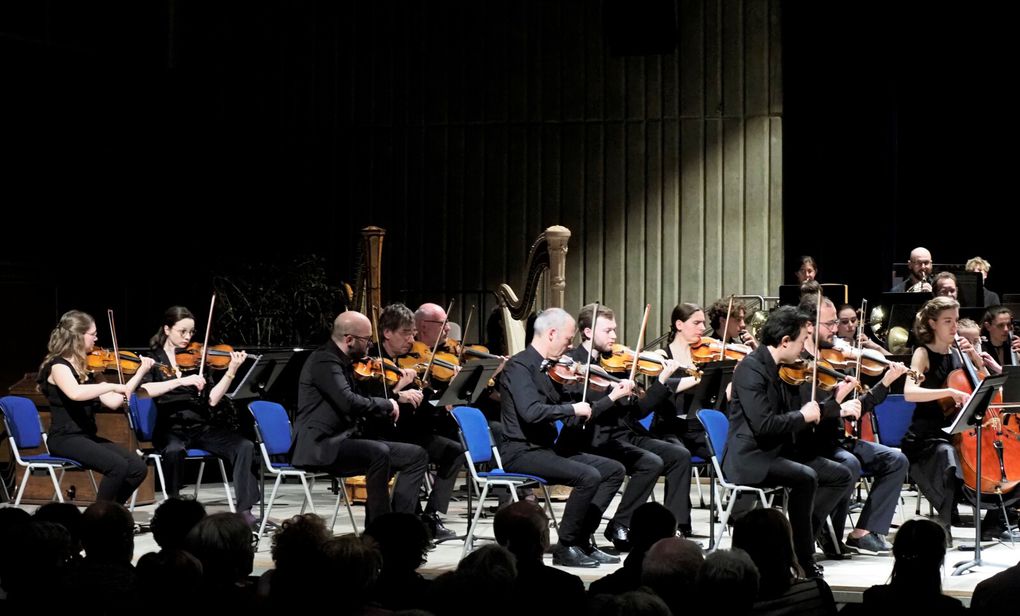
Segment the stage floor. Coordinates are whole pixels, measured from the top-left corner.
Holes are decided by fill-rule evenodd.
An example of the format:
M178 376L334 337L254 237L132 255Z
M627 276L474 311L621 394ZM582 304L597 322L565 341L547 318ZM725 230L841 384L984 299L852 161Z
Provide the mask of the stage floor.
M944 568L943 591L968 603L974 588L979 582L1020 561L1020 542L1015 548L1007 544L985 542L982 552L984 565L959 576L951 576L955 563L971 560L974 551L960 551L959 546L972 545L975 529L954 527L953 534L957 548L947 552ZM856 555L849 561L821 561L825 569L825 578L835 593L837 602L859 602L863 591L872 585L887 583L892 569L893 557ZM428 560L420 571L429 578L454 569L461 556L463 545L462 540L452 540L442 544L428 554ZM300 512L301 492L299 484L282 485L270 521L279 521ZM708 508L698 508L697 487L693 488L695 539L708 546ZM458 532L466 532L468 521L466 517L467 505L464 499L452 503L445 520L448 527ZM328 483L317 485L313 493L317 512L327 517L327 524L337 500L326 490ZM227 511L221 488L202 489L200 496L210 512ZM270 551L271 540L267 537L262 540L255 558L255 573L259 574L273 567ZM596 569L563 569L581 577L587 584L609 573L619 566L602 566ZM147 552L158 550L150 532L136 535L135 558ZM904 492L905 503L901 508L907 519L914 516L916 497L913 493ZM352 528L342 507L334 530L338 534L350 533ZM479 535L492 537L492 519L490 515L481 522ZM137 507L136 518L144 522L151 514L156 505ZM364 508L356 503L354 511L359 530L364 528ZM553 505L558 517L562 514L564 503L555 501ZM966 519L970 517L970 509L961 505L961 514ZM661 502L663 486L661 480L655 490ZM729 535L723 535L722 547L729 547ZM928 503L922 500L921 511L928 512ZM894 528L888 538L891 544L895 532ZM902 520L898 512L894 524ZM615 509L619 496L609 510ZM546 556L550 565L552 556ZM555 542L555 529L552 533Z

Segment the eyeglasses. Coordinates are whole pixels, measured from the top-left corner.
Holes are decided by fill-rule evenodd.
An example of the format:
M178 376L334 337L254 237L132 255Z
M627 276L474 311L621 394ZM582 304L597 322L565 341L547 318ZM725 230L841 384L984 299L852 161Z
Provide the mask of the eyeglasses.
M92 338L98 338L98 334L97 331L92 331L94 332L87 332L83 335L94 337Z
M829 320L831 321L821 322L820 325L821 325L831 329L837 326L839 322L839 320Z

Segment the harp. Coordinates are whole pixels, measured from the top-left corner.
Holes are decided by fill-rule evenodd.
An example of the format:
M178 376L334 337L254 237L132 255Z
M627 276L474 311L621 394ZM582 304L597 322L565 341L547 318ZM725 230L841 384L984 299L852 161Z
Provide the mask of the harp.
M370 316L372 306L381 306L381 262L383 241L386 231L380 227L370 226L361 230L362 242L352 305L352 309Z
M530 248L526 266L526 279L520 298L508 284L500 284L495 292L502 313L507 355L512 355L524 350L527 344L525 324L529 315L539 299L542 307L563 307L565 300L566 277L565 262L571 231L563 226L551 226L540 234Z

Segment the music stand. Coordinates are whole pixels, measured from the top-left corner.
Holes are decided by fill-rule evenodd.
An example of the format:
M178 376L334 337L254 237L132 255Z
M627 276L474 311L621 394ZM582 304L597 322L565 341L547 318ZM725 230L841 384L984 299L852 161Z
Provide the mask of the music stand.
M973 560L957 563L951 575L955 576L960 575L970 569L982 565L981 548L981 467L983 418L994 394L1007 380L1007 376L995 376L984 379L967 402L956 416L950 426L942 429L949 435L959 434L974 427L977 439L976 450L976 475L978 484L975 493L975 535L974 556Z
M439 399L429 402L436 407L454 406L468 406L474 404L487 387L490 380L503 363L503 359L489 358L480 358L468 362L451 382Z

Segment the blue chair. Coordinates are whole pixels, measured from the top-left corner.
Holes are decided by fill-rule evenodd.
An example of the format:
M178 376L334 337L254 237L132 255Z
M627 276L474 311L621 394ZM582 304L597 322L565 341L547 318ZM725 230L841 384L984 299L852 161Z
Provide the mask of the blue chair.
M490 486L507 486L514 501L518 501L517 488L536 484L541 487L552 525L558 527L547 488L547 480L531 475L505 472L486 419L479 409L471 407L455 407L451 412L459 425L461 440L465 450L466 466L476 486L480 488L480 494L477 506L466 536L462 556L466 556L471 551L477 527ZM490 470L480 470L480 466L487 466Z
M701 507L704 508L705 504L700 478L700 468L707 465L708 461L698 456L692 455L691 460L691 468L695 479L694 482L697 488ZM654 413L650 413L643 418L639 420L639 424L646 430L650 431L654 416ZM654 493L653 500L654 502Z
M878 425L878 436L880 444L894 448L899 448L905 435L909 429L916 404L912 402L906 401L903 394L889 394L883 402L875 407L874 412L875 418ZM917 489L917 496L916 513L920 515L921 490ZM904 514L900 510L901 519Z
M139 442L151 442L155 428L157 415L157 408L152 398L142 398L132 394L129 400L129 420ZM223 485L227 498L229 510L235 512L235 507L225 466L222 459L207 451L200 449L188 449L185 456L186 460L200 460L200 465L194 495L197 500L206 462L213 459L218 462ZM167 499L166 486L160 453L153 447L138 449L139 454L154 464L163 489L164 499ZM134 510L136 495L133 494L130 509Z
M297 477L301 482L304 494L301 510L303 514L306 505L315 513L314 503L312 499L309 483L309 479L314 483L316 473L295 468L287 461L281 461L284 457L288 456L292 441L292 427L285 408L281 405L274 402L260 400L250 403L248 407L254 419L257 441L262 454L263 467L276 477L273 489L267 504L259 530L259 538L263 536L280 485L285 477ZM335 526L341 500L345 503L355 536L359 534L351 505L343 485L338 488L337 502L331 524L331 529Z
M722 499L716 498L716 504L718 511L720 528L717 536L713 534L712 545L718 547L722 533L726 531L728 522L739 494L743 492L753 493L757 495L763 507L771 507L772 496L777 492L781 492L783 488L758 487L735 484L726 479L721 467L721 461L725 455L729 423L728 419L722 412L711 409L701 409L697 416L704 427L707 435L709 448L712 455L711 461L716 477L716 484L727 491L728 501L724 509Z
M15 507L20 504L31 473L33 469L45 469L51 478L57 500L64 503L60 487L65 470L87 470L96 494L98 494L98 487L92 470L84 468L81 463L71 459L51 455L48 450L47 437L42 425L38 410L30 399L17 396L6 396L0 399L0 407L12 453L17 464L26 468L14 502ZM42 448L46 453L23 455L20 450ZM60 469L59 479L55 472Z

